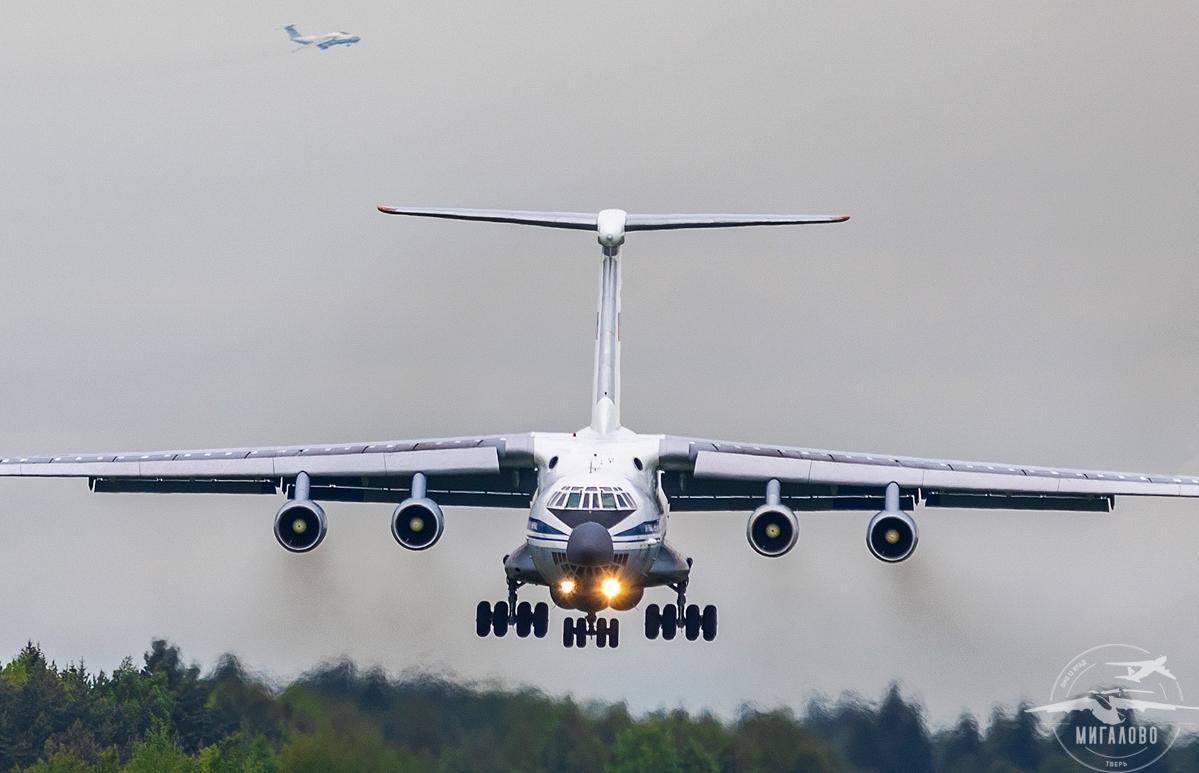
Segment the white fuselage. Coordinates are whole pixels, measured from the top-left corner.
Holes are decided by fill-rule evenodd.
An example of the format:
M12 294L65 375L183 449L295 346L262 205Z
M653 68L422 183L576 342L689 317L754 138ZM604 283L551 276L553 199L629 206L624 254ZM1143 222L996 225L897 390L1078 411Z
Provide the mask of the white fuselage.
M296 43L303 46L311 45L315 45L319 48L324 49L337 45L352 45L360 41L360 36L342 33L328 33L320 35L294 36L291 39Z
M567 579L582 580L566 560L566 546L572 530L591 520L604 526L612 537L614 556L612 565L596 569L600 573L617 576L628 587L643 587L662 547L667 530L668 506L659 489L657 478L659 436L639 435L623 428L612 434L597 434L588 428L575 433L536 433L533 447L539 474L539 484L531 506L527 542L531 558L544 583L553 586Z

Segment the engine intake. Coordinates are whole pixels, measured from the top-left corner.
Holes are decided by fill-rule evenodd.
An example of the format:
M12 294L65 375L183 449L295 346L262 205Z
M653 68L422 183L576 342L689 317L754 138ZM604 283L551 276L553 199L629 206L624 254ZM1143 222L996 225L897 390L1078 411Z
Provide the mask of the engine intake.
M317 503L307 500L293 500L284 504L277 513L274 526L274 532L277 540L284 549L294 553L303 553L315 549L324 538L327 532L327 519L324 511Z
M872 517L867 530L867 545L871 553L882 562L894 563L906 560L915 550L918 540L918 530L915 522L909 514L899 509L898 499L899 493L897 484L892 483L888 486L886 508Z
M432 547L440 538L444 530L444 518L441 508L434 502L426 498L415 499L411 498L399 504L393 514L392 525L392 535L400 545L411 550L422 550Z
M763 557L779 557L790 551L798 541L799 533L799 521L794 512L787 505L777 504L764 504L752 513L747 524L747 538L752 548Z

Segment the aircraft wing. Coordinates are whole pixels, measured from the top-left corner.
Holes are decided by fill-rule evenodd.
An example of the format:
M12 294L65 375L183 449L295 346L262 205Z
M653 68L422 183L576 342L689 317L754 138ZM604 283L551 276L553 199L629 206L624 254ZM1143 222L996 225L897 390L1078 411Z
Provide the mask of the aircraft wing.
M1199 497L1199 476L1096 471L986 462L971 462L848 452L670 436L661 437L659 466L664 470L663 487L673 510L750 510L762 503L766 481L778 479L783 502L796 510L881 510L885 486L894 481L901 487L901 505L908 510L918 503L931 507L1087 511L1110 512L1116 496Z
M72 454L37 456L0 456L0 477L87 477L91 490L101 492L271 494L291 489L299 472L309 473L314 501L400 502L407 497L412 476L419 471L428 477L428 492L444 504L493 507L527 507L537 484L532 454L532 433L519 434L375 442L143 452Z

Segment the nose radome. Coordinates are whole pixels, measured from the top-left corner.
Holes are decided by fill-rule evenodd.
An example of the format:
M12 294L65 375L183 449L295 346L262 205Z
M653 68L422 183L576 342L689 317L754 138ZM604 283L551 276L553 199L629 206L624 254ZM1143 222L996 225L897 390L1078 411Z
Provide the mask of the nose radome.
M613 561L614 554L613 541L608 530L593 520L581 524L572 530L567 543L567 560L572 564L591 567L606 565Z

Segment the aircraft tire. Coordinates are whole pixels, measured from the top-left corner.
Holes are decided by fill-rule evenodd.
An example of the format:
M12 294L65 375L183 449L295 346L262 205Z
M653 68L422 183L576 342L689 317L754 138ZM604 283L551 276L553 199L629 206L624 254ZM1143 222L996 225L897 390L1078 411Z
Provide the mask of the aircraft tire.
M563 643L564 647L569 648L573 647L575 639L574 622L572 618L568 617L563 620Z
M599 618L596 623L596 631L595 642L597 647L604 648L608 645L608 620L605 618Z
M662 610L661 620L662 632L662 638L668 641L673 640L678 632L678 622L677 605L672 604L665 606Z
M608 646L614 649L619 646L619 632L620 628L618 619L614 618L610 620L608 627Z
M548 622L549 608L547 603L543 602L539 602L533 607L532 620L532 627L533 635L539 639L543 638L547 635L549 620Z
M519 638L527 638L531 632L533 619L533 614L531 605L527 602L521 602L517 605L516 616L516 633Z
M478 603L476 611L476 632L479 637L484 638L490 633L492 624L492 615L491 604L485 600Z
M588 635L586 618L579 618L576 623L574 631L575 633L575 646L581 649L585 647L586 645Z
M708 605L703 608L701 627L704 641L711 642L716 638L717 632L717 608L713 605Z
M685 607L684 622L684 632L685 636L688 641L694 641L699 638L702 621L702 615L700 609L697 605L692 604Z
M508 632L509 624L509 608L506 601L495 602L493 608L492 627L494 635L498 638L502 638Z
M662 628L661 611L660 607L656 604L651 604L646 608L645 619L645 634L647 639L654 640L658 638Z

